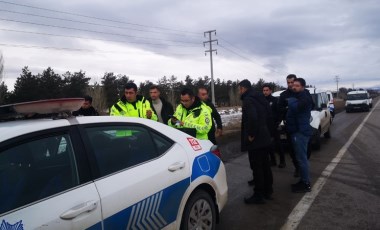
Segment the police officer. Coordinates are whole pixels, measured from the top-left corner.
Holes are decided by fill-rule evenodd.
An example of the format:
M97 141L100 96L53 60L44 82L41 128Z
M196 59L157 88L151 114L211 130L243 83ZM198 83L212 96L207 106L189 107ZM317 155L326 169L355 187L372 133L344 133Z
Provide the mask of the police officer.
M271 108L273 121L271 129L271 135L274 140L274 145L270 154L271 162L272 162L272 166L275 166L277 162L276 163L275 153L274 155L275 149L278 149L280 157L280 163L278 167L280 168L284 168L286 166L284 152L282 145L280 141L280 136L279 132L277 129L278 125L279 127L278 108L278 99L272 95L272 86L269 84L264 84L262 88L263 93Z
M211 113L209 109L205 104L201 102L199 98L195 96L193 90L186 88L181 91L181 104L177 106L176 110L172 118L168 122L169 125L173 127L194 129L196 134L196 138L206 140L208 139L208 134L211 128L212 124L211 118Z
M157 121L157 115L152 111L151 106L148 100L147 100L142 96L137 94L137 85L131 82L126 84L124 94L120 100L111 107L110 115L113 116L139 117L142 118L151 119Z
M222 122L221 117L214 105L209 98L208 93L208 91L206 87L199 87L198 90L198 96L203 103L208 106L211 113L212 119L212 127L209 132L208 137L211 142L216 145L217 144L216 140L216 136L222 136L223 131L222 130ZM215 131L215 129L215 122L217 127ZM216 130L216 134L215 136L215 132Z

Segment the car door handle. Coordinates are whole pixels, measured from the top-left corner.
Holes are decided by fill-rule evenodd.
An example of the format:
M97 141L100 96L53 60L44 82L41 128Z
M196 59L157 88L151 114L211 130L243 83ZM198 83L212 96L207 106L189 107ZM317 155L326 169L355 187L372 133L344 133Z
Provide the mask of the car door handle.
M87 202L86 202L76 206L60 215L60 218L66 220L68 220L73 219L81 214L86 212L90 212L96 209L98 204L98 202L96 201L89 201Z
M173 172L184 168L185 166L185 162L181 161L182 162L177 162L168 167L168 170L171 172Z

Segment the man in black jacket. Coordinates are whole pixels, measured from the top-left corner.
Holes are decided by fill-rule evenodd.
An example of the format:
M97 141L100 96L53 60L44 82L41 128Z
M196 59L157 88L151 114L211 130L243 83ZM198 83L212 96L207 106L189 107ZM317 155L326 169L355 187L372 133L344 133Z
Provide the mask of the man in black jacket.
M219 113L212 102L209 99L208 91L206 87L199 87L198 90L198 96L203 103L207 105L210 109L211 114L212 118L212 126L210 131L208 135L209 140L214 144L216 145L217 144L216 139L216 137L221 136L222 136L222 122L221 117ZM215 129L215 122L217 127L215 131Z
M250 204L264 204L266 199L270 200L273 192L272 183L273 185L273 179L270 165L269 154L271 147L271 138L269 129L269 125L272 121L271 110L268 103L262 94L257 93L252 90L251 84L248 80L244 80L239 83L239 90L242 102L242 118L241 139L242 151L248 151L251 167L253 168L254 186L254 194L250 197L244 199L245 203Z
M83 104L79 110L75 111L72 112L72 115L75 116L97 116L99 115L95 108L92 105L92 97L87 95L87 96L84 97L85 100Z
M278 130L278 127L280 123L278 116L278 99L272 95L272 86L269 84L264 84L262 88L264 96L269 103L272 111L273 122L273 126L271 128L271 133L274 143L270 156L272 164L272 166L276 166L275 150L277 149L279 153L280 157L280 163L278 167L280 168L284 168L286 166L284 152L280 139L280 134Z
M149 95L150 93L150 98L148 99L155 114L157 114L158 120L160 122L166 124L168 124L168 120L169 120L171 115L174 113L173 106L167 101L162 97L160 95L160 91L158 87L159 86L154 85L150 87Z

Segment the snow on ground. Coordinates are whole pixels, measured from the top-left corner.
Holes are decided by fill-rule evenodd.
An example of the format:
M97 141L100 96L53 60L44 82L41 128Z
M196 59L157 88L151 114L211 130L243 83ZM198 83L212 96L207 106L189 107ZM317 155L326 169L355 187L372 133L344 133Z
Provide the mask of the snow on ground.
M240 124L241 121L241 117L242 113L241 108L232 108L230 109L222 109L218 110L218 111L221 116L222 122L224 127L226 127L231 126L236 124Z

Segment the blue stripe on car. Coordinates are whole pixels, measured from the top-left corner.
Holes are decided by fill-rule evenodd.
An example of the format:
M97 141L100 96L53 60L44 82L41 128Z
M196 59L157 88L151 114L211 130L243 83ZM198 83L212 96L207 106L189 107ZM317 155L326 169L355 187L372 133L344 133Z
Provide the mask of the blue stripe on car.
M201 155L195 158L192 169L191 181L193 181L199 177L205 175L214 178L218 171L220 166L221 160L214 154L210 152Z
M201 176L205 175L214 178L220 167L221 160L211 152L207 152L195 158L192 167L192 174L190 178L187 178L164 189L113 215L104 220L104 229L160 229L175 221L177 217L179 206L184 194L189 186L190 182L195 180ZM99 229L101 228L100 223L88 228L92 230Z
M184 194L190 183L189 178L187 178L168 187L121 211L109 217L104 220L104 229L158 229L162 228L176 220L180 203Z

